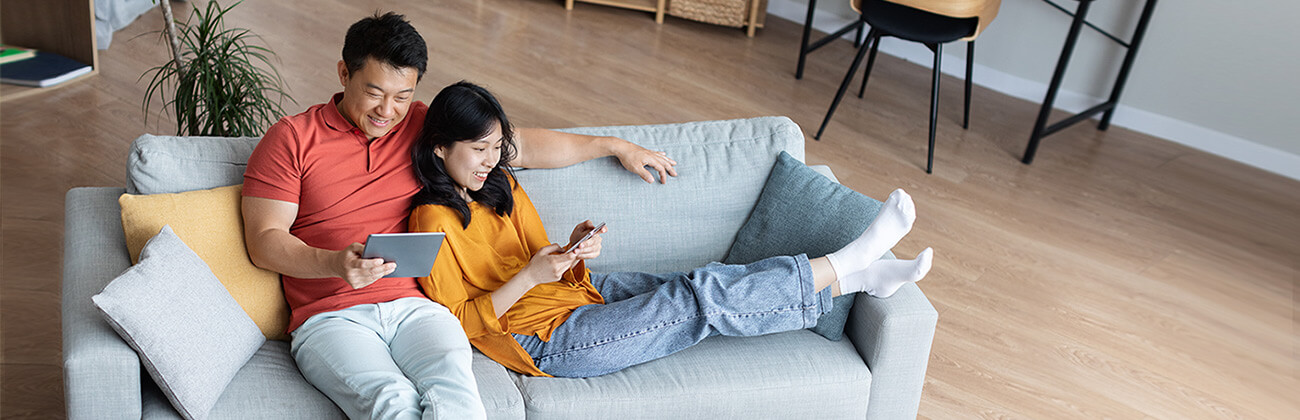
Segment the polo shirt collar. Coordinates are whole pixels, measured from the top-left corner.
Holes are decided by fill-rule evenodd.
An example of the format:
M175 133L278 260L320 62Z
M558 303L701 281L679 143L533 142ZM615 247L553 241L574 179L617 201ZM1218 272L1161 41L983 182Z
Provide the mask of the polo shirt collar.
M333 95L327 106L323 107L321 111L325 122L329 127L337 131L344 132L350 132L358 129L355 125L347 120L339 111L337 106L339 102L343 97L343 93L340 92Z

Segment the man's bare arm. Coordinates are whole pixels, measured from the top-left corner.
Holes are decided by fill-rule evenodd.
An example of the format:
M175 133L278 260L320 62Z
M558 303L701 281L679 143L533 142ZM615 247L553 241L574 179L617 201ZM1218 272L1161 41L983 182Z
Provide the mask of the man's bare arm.
M250 258L256 266L293 277L308 279L338 277L342 278L355 288L367 286L396 269L395 263L384 263L378 259L361 259L360 254L363 248L361 244L355 243L343 250L334 251L311 247L289 232L298 210L298 205L290 202L254 197L243 197L242 202L246 244Z
M535 128L522 128L516 130L517 158L509 164L516 167L533 168L559 168L606 156L616 156L627 170L636 174L647 182L655 182L651 170L658 172L661 183L666 183L669 176L677 176L674 166L678 164L664 153L649 150L617 137L589 136Z

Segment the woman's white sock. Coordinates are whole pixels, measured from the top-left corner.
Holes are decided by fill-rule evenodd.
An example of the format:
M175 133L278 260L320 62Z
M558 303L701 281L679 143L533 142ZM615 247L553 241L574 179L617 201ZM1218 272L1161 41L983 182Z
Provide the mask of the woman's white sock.
M865 269L846 277L839 277L839 285L841 294L846 294L854 292L865 292L873 296L884 298L892 296L903 284L922 280L932 267L933 252L931 248L926 248L914 260L876 260Z
M901 189L896 189L889 196L881 208L876 218L860 236L845 247L826 256L839 278L847 277L865 269L900 241L911 229L916 217L915 206L910 196Z

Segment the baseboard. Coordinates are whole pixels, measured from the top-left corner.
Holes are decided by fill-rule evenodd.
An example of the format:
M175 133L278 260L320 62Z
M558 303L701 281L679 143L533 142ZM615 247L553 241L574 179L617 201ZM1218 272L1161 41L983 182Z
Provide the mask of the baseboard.
M1184 121L1125 105L1121 101L1112 117L1112 124L1246 164L1296 180L1300 180L1300 155L1295 154ZM1047 90L1047 84L1018 77L980 64L975 64L973 83L1006 95L1036 103L1041 103ZM933 60L932 53L919 44L887 39L881 43L880 52L929 68ZM1055 105L1057 109L1077 113L1104 102L1106 98L1098 98L1062 89L1058 94ZM802 25L806 17L807 5L789 0L769 0L767 13ZM849 24L851 20L828 13L820 13L815 17L814 28L826 34ZM945 55L941 71L961 79L965 73L965 56ZM1051 138L1047 137L1043 147L1050 147ZM843 37L850 40L855 33L851 32Z

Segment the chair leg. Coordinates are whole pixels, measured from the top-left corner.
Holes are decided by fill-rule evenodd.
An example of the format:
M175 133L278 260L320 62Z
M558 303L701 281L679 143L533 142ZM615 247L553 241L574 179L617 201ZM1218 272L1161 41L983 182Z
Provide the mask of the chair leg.
M859 48L864 41L863 36L863 32L865 24L860 18L857 25L854 40L854 47Z
M940 84L940 75L942 51L942 44L935 44L934 53L934 65L932 73L932 89L930 115L929 138L929 143L926 172L928 174L932 173L933 160L934 156L935 135Z
M859 99L863 97L869 76L871 73L878 50L884 34L873 29L868 35L867 43L871 45L871 48L866 68L864 74L863 81L858 94Z
M868 45L864 43L856 55L838 90L836 95L814 139L819 140L840 102L845 92L864 56L867 50Z
M970 110L972 87L972 77L975 46L975 40L968 41L966 63L965 86L965 99L963 123L963 129L968 129L970 117Z

